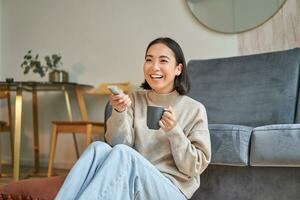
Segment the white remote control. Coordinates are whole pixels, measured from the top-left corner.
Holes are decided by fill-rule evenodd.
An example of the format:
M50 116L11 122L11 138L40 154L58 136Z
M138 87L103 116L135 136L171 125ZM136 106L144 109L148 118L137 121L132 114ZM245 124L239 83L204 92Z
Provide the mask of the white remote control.
M112 94L117 95L123 92L122 91L122 90L117 87L118 86L112 85L108 85L107 87L111 92Z

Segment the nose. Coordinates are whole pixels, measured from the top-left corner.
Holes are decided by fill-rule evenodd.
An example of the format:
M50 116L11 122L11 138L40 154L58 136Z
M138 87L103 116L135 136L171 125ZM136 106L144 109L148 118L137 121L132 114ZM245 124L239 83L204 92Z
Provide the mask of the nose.
M152 70L157 71L160 69L159 63L160 62L157 61L153 62L152 69Z

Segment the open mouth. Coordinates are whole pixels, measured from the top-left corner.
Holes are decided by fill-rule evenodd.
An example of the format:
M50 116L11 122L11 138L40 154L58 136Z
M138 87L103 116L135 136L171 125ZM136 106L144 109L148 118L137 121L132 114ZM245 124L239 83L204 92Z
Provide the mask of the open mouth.
M162 79L164 77L161 75L150 75L150 78L153 79Z

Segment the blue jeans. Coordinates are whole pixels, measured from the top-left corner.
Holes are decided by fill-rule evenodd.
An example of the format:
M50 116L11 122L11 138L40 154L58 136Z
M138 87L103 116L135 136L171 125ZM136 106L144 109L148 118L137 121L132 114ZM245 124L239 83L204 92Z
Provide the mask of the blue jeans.
M108 144L101 142L94 142L87 148L80 158L75 164L71 170L55 199L58 200L71 200L75 199L90 200L163 200L186 200L186 198L174 184L167 178L162 175L155 167L136 151L130 147L125 145L119 144L112 148Z

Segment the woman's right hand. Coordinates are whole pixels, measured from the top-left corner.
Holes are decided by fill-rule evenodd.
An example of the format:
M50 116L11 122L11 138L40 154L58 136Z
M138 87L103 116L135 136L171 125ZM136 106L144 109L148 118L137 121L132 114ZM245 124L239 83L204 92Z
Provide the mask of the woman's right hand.
M121 112L125 111L128 106L130 106L131 102L131 100L128 95L127 95L123 93L119 93L121 94L116 94L118 95L111 94L109 98L110 100L110 104L112 105L113 109L114 109L119 112Z

